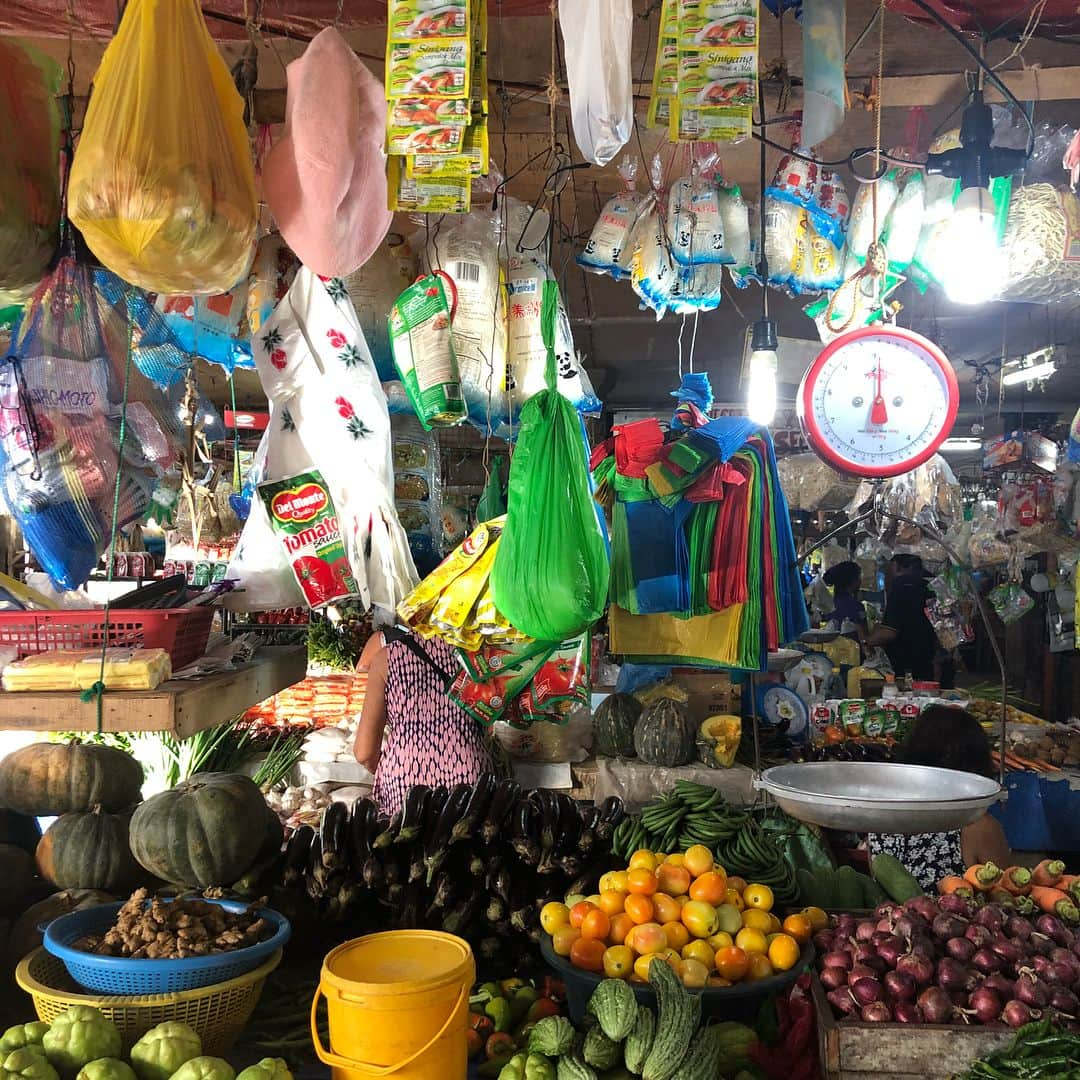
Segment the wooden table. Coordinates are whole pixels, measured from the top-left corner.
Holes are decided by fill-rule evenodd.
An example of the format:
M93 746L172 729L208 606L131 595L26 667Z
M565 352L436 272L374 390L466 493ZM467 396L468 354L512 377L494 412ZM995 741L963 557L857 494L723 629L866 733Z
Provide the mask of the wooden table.
M184 739L205 728L223 723L306 676L307 651L305 646L270 646L260 648L251 662L237 665L236 669L196 679L168 681L153 691L105 691L102 700L102 725L104 732L166 731ZM97 727L97 702L83 703L78 692L0 692L0 730L67 731L94 731Z

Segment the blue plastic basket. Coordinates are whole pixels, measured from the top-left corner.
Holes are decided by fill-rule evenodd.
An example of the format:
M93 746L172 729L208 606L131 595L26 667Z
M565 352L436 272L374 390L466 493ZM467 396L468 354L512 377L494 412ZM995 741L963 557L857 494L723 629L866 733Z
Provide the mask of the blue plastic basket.
M113 923L122 904L115 902L76 911L53 920L45 929L43 943L46 950L62 961L73 979L83 987L101 993L116 995L137 995L171 993L209 986L239 977L255 969L289 940L291 929L288 919L269 909L259 909L259 915L277 926L275 933L267 941L239 950L199 957L168 959L137 959L96 955L71 947L84 936L104 933ZM248 905L235 901L207 900L233 912L244 912Z

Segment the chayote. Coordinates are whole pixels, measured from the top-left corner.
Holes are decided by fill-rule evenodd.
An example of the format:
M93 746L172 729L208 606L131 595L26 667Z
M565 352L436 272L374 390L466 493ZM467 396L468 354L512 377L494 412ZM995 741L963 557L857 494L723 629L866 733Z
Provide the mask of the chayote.
M57 1071L35 1047L14 1050L0 1058L0 1080L59 1080Z
M172 1080L234 1080L235 1072L229 1063L223 1059L211 1056L198 1056L188 1061L177 1070L172 1076Z
M193 1029L181 1022L164 1022L149 1030L133 1045L130 1055L131 1063L140 1080L167 1080L187 1062L202 1055L201 1039Z
M31 1022L23 1024L18 1024L8 1028L0 1038L0 1053L8 1053L32 1045L41 1045L44 1034L49 1030L49 1024L42 1022Z
M254 1065L250 1066L237 1075L236 1080L293 1080L293 1076L284 1060L280 1058L264 1058Z
M91 1062L84 1066L77 1075L76 1080L136 1080L136 1075L133 1069L124 1061L114 1058L102 1058Z
M122 1048L120 1031L99 1010L86 1006L72 1006L54 1020L48 1032L44 1034L42 1042L49 1061L61 1075L74 1077L84 1065L101 1058L119 1058Z

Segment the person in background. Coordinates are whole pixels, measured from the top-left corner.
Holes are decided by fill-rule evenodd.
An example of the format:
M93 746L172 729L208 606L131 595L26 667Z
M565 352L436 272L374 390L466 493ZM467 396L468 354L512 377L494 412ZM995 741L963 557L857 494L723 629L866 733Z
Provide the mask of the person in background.
M381 815L391 816L400 809L410 787L420 784L450 787L458 783L475 783L484 773L492 771L486 738L478 722L452 702L446 693L458 667L453 649L440 638L423 639L404 629L386 630L384 647L371 658L365 701L353 748L355 759L375 775L372 796Z
M1003 828L989 813L962 829L939 833L915 834L869 834L867 844L870 859L882 851L894 855L928 892L933 892L938 881L949 875L962 875L968 866L991 861L1003 869L1013 864L1011 853ZM964 771L995 779L989 740L978 721L966 710L934 704L925 709L916 721L900 749L898 759L903 763Z
M376 629L365 643L354 670L359 673L369 672L377 656L384 650L386 642L384 629Z
M860 641L866 634L866 614L859 596L861 585L861 569L856 562L848 560L835 565L825 572L822 580L833 592L833 611L826 616L827 623L835 624L838 629ZM849 624L849 629L844 630L845 624Z
M863 639L863 645L883 645L898 680L909 674L917 681L932 681L934 677L934 661L938 646L935 632L925 610L927 602L933 595L926 584L926 573L918 556L897 553L891 561L892 574L882 622Z

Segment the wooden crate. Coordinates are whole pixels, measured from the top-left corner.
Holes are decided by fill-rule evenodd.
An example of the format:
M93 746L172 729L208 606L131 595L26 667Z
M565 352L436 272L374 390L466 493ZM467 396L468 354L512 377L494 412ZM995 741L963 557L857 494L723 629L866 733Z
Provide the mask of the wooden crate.
M821 984L815 975L812 985L812 994L817 1016L819 1049L823 1077L827 1080L946 1080L964 1071L972 1062L1009 1043L1014 1036L1010 1030L991 1030L980 1026L887 1024L844 1021L840 1023L834 1018Z

